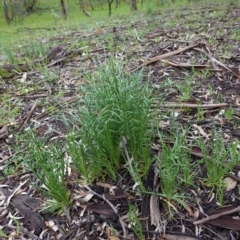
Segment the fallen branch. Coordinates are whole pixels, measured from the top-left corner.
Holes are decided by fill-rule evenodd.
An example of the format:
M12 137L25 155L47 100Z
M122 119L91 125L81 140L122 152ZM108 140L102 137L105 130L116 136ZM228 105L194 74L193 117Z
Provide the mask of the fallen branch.
M194 65L190 63L181 62L169 61L165 59L161 59L163 60L159 60L162 62L169 65L176 67L190 68L190 69L194 68L203 69L207 69L211 71L222 71L219 69L217 70L212 68L208 65L202 65L198 64Z
M199 48L195 48L193 49L199 52L203 53L208 57L211 62L212 66L215 70L221 70L217 68L219 67L217 67L213 58L211 54L206 52L206 51L203 50Z
M235 76L240 79L240 75L239 72L235 72L224 64L219 61L216 59L210 54L199 48L193 48L196 50L205 54L210 60L214 69L218 71L219 71L219 69L215 64L215 63L217 64L226 70L230 72Z
M165 103L163 103L165 104L160 106L160 107L164 107L165 108L169 107L171 108L178 107L195 108L201 107L203 109L207 109L223 107L227 107L230 105L227 103L211 104L202 104L204 105L198 104L183 103L167 102Z
M217 214L212 215L203 219L193 222L193 224L197 225L202 224L209 221L219 218L219 217L229 215L233 213L238 212L240 211L240 206L237 207L231 210L227 211Z
M130 69L130 72L132 72L140 69L145 66L149 65L158 61L162 59L170 57L185 51L196 47L200 45L200 43L198 43L182 48L179 49L168 53L157 56L149 59L149 61L144 62L144 63L136 68L132 69Z
M26 124L34 111L36 109L38 102L38 98L34 103L31 109L28 113L26 119L22 125L20 126L18 131L20 132Z

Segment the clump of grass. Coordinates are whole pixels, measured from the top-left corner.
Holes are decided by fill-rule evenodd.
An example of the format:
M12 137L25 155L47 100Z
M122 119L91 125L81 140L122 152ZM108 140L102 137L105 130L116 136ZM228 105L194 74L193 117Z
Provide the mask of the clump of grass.
M46 43L42 43L34 40L27 45L23 47L22 48L24 55L27 59L33 59L41 57L44 57L46 55L48 48L48 47Z
M44 82L53 83L57 80L59 76L55 73L54 72L49 70L46 66L42 67L41 68L41 76L40 76L43 81Z
M0 95L0 114L1 118L0 121L0 125L8 124L11 123L11 124L15 122L15 119L16 117L19 113L21 109L21 105L22 105L21 101L13 101L10 96L7 93L5 94Z
M193 77L192 77L187 74L186 73L184 80L184 81L185 82L176 84L176 88L177 88L181 95L179 98L183 101L187 101L187 100L191 99L194 88L192 85L194 80Z
M207 172L207 178L202 181L208 186L212 188L212 190L216 192L216 196L221 206L223 203L223 196L225 188L224 177L231 171L234 166L240 162L240 156L238 152L238 143L236 142L229 143L225 145L221 134L214 130L214 141L211 150L211 155L208 154L209 150L206 145L201 141L200 144L203 154L203 160L205 164Z
M44 192L51 199L47 201L47 205L44 209L54 212L58 212L60 213L68 208L71 204L70 198L70 194L67 190L65 184L65 177L66 165L64 157L62 148L58 144L50 146L45 146L45 144L32 133L28 137L28 152L29 154L27 160L24 161L27 166L44 186L45 189Z
M230 105L230 108L225 111L224 112L224 116L229 120L233 119L235 112L234 107L233 109Z
M7 238L7 236L2 230L1 228L0 230L0 237Z
M153 7L153 1L152 3L151 1L147 3L147 14L151 14L153 10L154 5Z
M1 49L3 53L4 59L6 59L6 61L12 64L14 64L18 63L19 59L18 58L14 52L11 48L3 48L5 49Z
M138 214L138 209L136 205L133 205L129 204L129 205L128 217L129 223L135 234L139 240L143 240L144 238L142 230L142 225L139 219Z
M154 112L150 111L153 100L152 91L147 82L142 84L142 76L140 73L127 75L123 73L123 68L122 64L110 62L102 67L99 72L93 74L89 80L87 87L83 89L84 95L84 106L80 107L78 115L80 119L74 124L81 124L81 129L77 132L70 135L68 139L68 148L73 161L81 173L86 179L91 180L100 176L104 172L108 174L112 179L116 180L116 170L120 168L123 164L131 162L126 158L130 157L132 166L138 179L146 174L151 163L149 156L151 141L153 136L154 116ZM122 138L126 138L126 146L129 156L127 157L125 149L120 147Z
M159 170L159 175L161 179L160 184L161 193L159 195L163 197L164 201L167 203L169 216L170 218L172 215L172 209L174 205L171 203L176 203L180 205L185 207L184 199L186 198L180 190L181 187L185 186L191 186L194 180L194 176L196 173L196 165L191 163L191 159L188 153L186 145L186 139L187 129L185 132L181 130L174 130L173 139L172 143L166 142L163 135L159 134L160 143L161 147L161 154L156 163Z

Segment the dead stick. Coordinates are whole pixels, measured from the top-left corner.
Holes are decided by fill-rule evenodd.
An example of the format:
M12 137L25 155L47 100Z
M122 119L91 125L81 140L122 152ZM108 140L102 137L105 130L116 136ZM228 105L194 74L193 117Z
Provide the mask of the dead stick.
M204 51L204 50L197 48L194 49L196 50L205 54L206 54L206 55L210 60L212 65L215 70L219 70L219 69L216 65L213 57L210 51L207 46L206 47L208 51L209 52ZM216 71L216 75L219 80L221 80L221 73L217 72Z
M24 98L29 99L38 98L42 97L46 97L49 95L47 94L38 94L34 95L31 95L23 96Z
M165 59L161 59L160 61L169 65L176 67L192 68L205 68L210 69L210 66L206 65L193 65L189 63L180 62L178 63L174 61L169 61Z
M168 53L157 56L149 59L150 60L146 62L143 64L148 65L157 61L161 59L167 58L175 55L190 49L193 48L194 48L200 44L198 43L196 44L195 44L182 48L179 49Z
M26 124L31 116L33 112L36 108L38 103L38 98L34 103L30 111L28 112L27 117L23 124L20 126L19 131L20 132Z
M198 224L202 224L209 221L214 220L222 216L230 215L230 214L240 211L240 206L239 206L234 209L227 211L217 214L215 214L205 218L198 221L193 222L193 224L198 225Z
M206 51L203 50L199 48L194 48L194 50L198 51L205 54L209 59L210 60L212 65L215 70L219 70L219 69L215 64L215 62L211 54L206 52Z
M145 66L149 65L162 59L170 57L185 51L196 47L200 44L198 43L182 48L179 49L168 53L157 56L149 59L150 60L143 63L143 64L134 69L131 69L130 72L138 70Z
M230 105L227 103L211 104L202 104L204 105L198 104L194 104L182 103L169 102L165 103L166 104L159 106L162 107L181 107L196 108L200 107L204 109L218 108L221 107L227 107Z

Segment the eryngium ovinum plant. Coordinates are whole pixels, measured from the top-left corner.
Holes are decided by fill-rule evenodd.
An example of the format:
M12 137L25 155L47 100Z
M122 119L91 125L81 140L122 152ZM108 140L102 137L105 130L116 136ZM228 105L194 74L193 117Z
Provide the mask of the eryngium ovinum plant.
M81 129L68 135L68 147L70 156L84 178L89 181L101 176L101 174L106 174L116 181L116 171L125 165L136 182L141 183L140 179L145 176L151 163L149 155L152 138L154 134L154 127L156 127L156 116L151 107L154 99L153 94L148 82L141 83L143 78L141 73L134 73L128 74L124 73L122 64L115 63L111 62L106 64L100 68L100 70L89 77L85 88L82 89L83 93L84 105L79 105L78 114L79 118L74 120L76 124L81 124Z
M64 157L64 149L60 148L60 144L56 143L53 145L46 144L46 142L36 137L34 133L30 132L27 139L28 143L28 157L26 157L25 163L29 169L30 169L40 182L42 185L40 188L45 194L49 199L46 201L46 205L43 210L60 213L67 210L71 206L70 193L66 188L65 179L65 174L67 166Z

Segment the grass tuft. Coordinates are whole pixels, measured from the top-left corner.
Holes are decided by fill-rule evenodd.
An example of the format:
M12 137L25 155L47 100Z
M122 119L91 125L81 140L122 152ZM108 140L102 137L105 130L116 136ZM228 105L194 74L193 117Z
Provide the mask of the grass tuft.
M47 201L47 205L44 210L48 210L52 212L56 212L60 213L62 212L71 205L70 194L67 190L65 184L65 177L66 165L62 149L58 144L51 146L46 147L44 143L37 138L33 133L30 133L28 141L28 157L25 163L41 183L46 190L43 192L52 199Z
M142 86L142 76L140 73L128 75L123 74L123 64L115 64L111 61L104 65L100 70L89 79L89 85L83 90L84 94L84 107L79 107L79 120L77 124L81 124L81 129L74 134L70 135L68 143L70 154L75 164L83 176L89 180L100 176L104 172L110 175L112 179L116 180L116 170L120 168L122 164L127 163L129 166L129 160L124 149L119 146L123 138L125 138L127 151L136 175L135 178L139 179L141 176L146 174L151 163L149 156L151 141L153 136L154 116L154 112L150 111L154 99L151 89L147 82Z
M223 197L225 188L224 177L232 170L235 165L239 164L240 160L240 156L238 152L238 142L233 142L226 145L223 140L222 135L215 130L213 133L214 141L211 150L211 155L208 154L209 148L208 150L205 143L200 141L199 144L201 147L203 154L203 160L205 164L207 172L207 178L203 180L206 185L212 188L212 190L216 192L216 196L221 205L223 205Z

